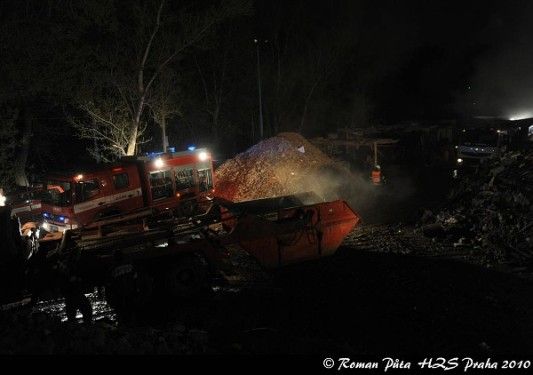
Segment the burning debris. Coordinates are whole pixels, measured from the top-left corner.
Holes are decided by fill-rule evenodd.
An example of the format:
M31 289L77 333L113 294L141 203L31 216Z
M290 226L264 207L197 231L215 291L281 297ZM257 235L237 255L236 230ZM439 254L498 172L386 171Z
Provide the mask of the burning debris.
M216 170L217 183L217 193L220 197L236 202L300 193L312 190L325 200L337 198L338 185L334 182L341 179L330 178L336 176L343 176L345 181L349 180L349 171L335 162L297 133L281 133L276 136L262 141L234 158L227 161Z
M471 174L464 176L450 193L448 205L437 214L427 211L422 219L423 229L426 236L453 243L454 247L467 248L480 251L484 254L486 263L511 262L526 266L533 265L532 243L533 239L533 167L533 151L528 153L507 153L500 159L490 161Z

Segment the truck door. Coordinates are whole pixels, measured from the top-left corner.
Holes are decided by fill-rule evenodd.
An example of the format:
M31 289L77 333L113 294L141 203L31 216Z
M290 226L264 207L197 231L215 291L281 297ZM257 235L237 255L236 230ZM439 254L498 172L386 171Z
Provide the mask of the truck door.
M199 190L201 193L208 192L213 188L213 181L212 172L210 168L201 168L203 169L198 169L198 174Z
M75 197L74 212L79 225L84 225L90 222L95 216L98 213L104 209L107 202L107 198L105 195L104 188L96 178L94 179L90 179L83 181L78 181L75 185Z
M172 176L172 172L169 168L168 170L162 170L151 172L149 174L149 180L150 192L153 206L167 205L170 199L176 201L174 198L174 189Z
M113 172L112 179L112 192L109 200L110 210L109 214L118 214L130 211L143 207L143 201L142 192L138 180L134 178L133 174L121 168L121 169Z
M187 166L183 166L174 168L175 178L176 192L179 193L182 199L196 196L195 195L195 183L194 170L192 165Z

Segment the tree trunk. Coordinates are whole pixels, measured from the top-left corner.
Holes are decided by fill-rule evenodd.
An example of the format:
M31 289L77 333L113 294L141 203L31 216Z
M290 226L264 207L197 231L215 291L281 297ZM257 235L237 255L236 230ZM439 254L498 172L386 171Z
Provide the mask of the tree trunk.
M301 134L304 128L305 120L307 113L310 100L315 90L321 79L321 77L319 77L315 82L309 92L305 100L304 106L298 131Z
M218 105L217 105L213 113L212 120L212 133L214 141L214 143L218 145L219 139L219 112L220 110Z
M162 146L163 152L166 152L168 147L168 145L166 137L166 116L163 114L162 113L160 127L161 127L162 137Z
M127 156L134 156L136 151L137 138L138 130L138 124L134 124L129 141L126 153Z
M128 144L126 155L129 156L134 156L136 152L137 141L139 128L141 119L142 112L144 108L144 101L146 97L142 96L139 101L137 109L134 120L133 126Z
M26 166L29 153L30 146L32 133L32 119L31 112L28 105L27 105L24 112L24 125L22 131L21 143L20 152L17 154L15 162L15 181L17 185L22 186L29 186L29 182L26 173Z

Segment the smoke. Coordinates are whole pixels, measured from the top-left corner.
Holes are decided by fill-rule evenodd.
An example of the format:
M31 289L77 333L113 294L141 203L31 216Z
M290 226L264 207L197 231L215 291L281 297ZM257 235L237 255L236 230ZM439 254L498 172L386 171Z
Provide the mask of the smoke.
M411 201L416 190L414 183L406 174L400 173L402 177L394 176L392 181L388 181L385 185L377 186L373 185L370 180L370 173L363 173L351 171L341 166L335 165L327 165L305 176L301 181L301 191L312 191L325 201L340 199L345 200L362 218L366 223L380 222L406 221L405 213L411 210L406 206Z
M470 85L472 94L469 99L475 115L483 115L498 116L510 119L517 119L533 117L533 48L533 30L529 15L533 10L533 3L518 3L505 4L506 12L496 15L490 24L486 36L487 52L477 61L474 75Z

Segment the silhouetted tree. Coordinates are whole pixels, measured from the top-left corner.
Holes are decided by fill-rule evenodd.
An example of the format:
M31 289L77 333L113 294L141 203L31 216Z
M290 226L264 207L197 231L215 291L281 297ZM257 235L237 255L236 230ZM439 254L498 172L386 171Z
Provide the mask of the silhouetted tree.
M162 73L171 65L186 54L189 48L196 45L213 32L218 24L238 15L248 14L251 9L249 0L223 0L214 5L206 7L194 2L178 5L160 0L147 1L123 2L103 1L97 2L99 6L108 10L106 20L99 18L99 13L88 12L89 25L98 29L100 34L110 36L108 45L102 46L99 39L88 53L97 62L87 61L88 72L97 69L98 81L93 80L96 89L91 91L92 96L104 93L113 96L113 106L105 106L98 111L92 110L91 106L103 101L81 96L79 106L92 120L85 123L79 122L77 126L82 137L91 137L95 133L93 124L107 124L114 129L99 132L103 139L114 140L112 146L125 155L133 155L148 121L146 112L147 104L152 103L152 108L159 107L154 103L158 95L154 93L155 86ZM110 118L118 118L110 113L101 116L106 109L129 115L129 122L110 123ZM115 135L119 127L120 142L115 142L117 136L109 137L109 132ZM127 143L123 144L123 137L127 138ZM94 3L91 9L95 9Z

